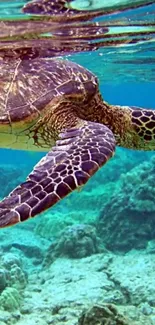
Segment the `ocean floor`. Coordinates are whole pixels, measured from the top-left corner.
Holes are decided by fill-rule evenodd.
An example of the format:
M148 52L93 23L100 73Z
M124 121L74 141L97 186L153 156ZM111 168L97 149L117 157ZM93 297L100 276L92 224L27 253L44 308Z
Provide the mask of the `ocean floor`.
M34 265L33 253L31 263L26 270L26 260L31 260L17 253L17 249L13 248L10 252L5 254L5 258L1 257L1 261L8 263L10 268L16 265L20 268L15 285L11 285L18 292L17 297L12 291L12 298L8 287L2 291L1 297L6 291L6 301L10 296L10 304L13 299L13 306L12 310L5 310L10 308L3 302L0 306L0 325L8 324L27 325L45 325L49 324L58 325L84 325L88 322L79 323L78 321L83 311L95 305L114 304L117 309L125 318L122 323L118 317L115 321L109 318L109 322L89 321L88 324L93 325L107 324L114 325L127 325L131 324L136 325L151 325L155 324L155 279L154 275L155 269L155 255L147 251L138 251L134 250L122 255L117 255L109 252L105 252L80 259L58 258L48 267L42 269L40 264ZM17 279L20 281L17 288ZM26 274L21 276L22 272Z

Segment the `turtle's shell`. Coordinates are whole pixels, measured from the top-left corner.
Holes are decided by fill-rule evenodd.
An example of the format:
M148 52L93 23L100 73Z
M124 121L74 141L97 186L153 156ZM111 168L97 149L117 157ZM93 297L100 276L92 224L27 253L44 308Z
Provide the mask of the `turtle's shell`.
M27 60L21 60L20 58L15 60L10 60L0 59L0 126L8 124L12 124L18 122L31 120L43 113L44 108L56 97L69 96L71 100L76 101L77 98L86 102L96 93L98 86L96 77L90 72L77 64L67 60L58 59L42 58Z

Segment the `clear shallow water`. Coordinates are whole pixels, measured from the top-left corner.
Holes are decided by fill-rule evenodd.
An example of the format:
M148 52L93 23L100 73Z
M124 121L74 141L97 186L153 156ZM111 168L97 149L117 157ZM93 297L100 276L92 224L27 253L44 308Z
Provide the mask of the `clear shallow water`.
M80 294L74 297L68 294L68 288L62 285L67 282L74 282L76 277L84 277L90 267L90 278L95 270L89 261L81 266L84 271L77 276L76 265L71 258L71 266L64 261L60 261L53 270L51 259L48 263L52 266L41 274L44 257L55 237L61 237L61 230L70 225L81 223L98 224L98 219L101 215L110 220L105 233L99 233L101 242L110 251L115 252L117 256L112 256L113 260L121 258L109 266L108 272L112 266L113 273L118 273L115 280L120 280L120 293L124 292L122 288L126 287L130 295L130 301L125 297L119 300L117 291L115 301L113 295L118 286L111 283L110 298L104 291L100 293L98 302L113 301L116 305L124 305L128 308L130 304L136 308L133 313L135 318L136 313L143 308L142 303L146 303L142 317L152 307L152 314L148 315L142 322L137 318L138 325L146 324L155 325L154 317L155 313L153 299L153 293L155 284L153 272L154 264L148 264L154 261L154 188L155 182L153 166L151 160L154 153L128 150L119 148L116 152L116 156L94 176L82 191L74 193L43 215L20 225L1 231L1 245L2 255L9 261L8 252L21 258L23 264L22 269L28 273L29 285L27 290L24 286L23 274L18 271L15 283L11 280L7 284L5 289L0 292L0 300L8 286L17 287L18 291L22 290L22 304L27 312L22 311L19 319L14 313L22 310L21 304L10 311L4 303L1 313L3 324L8 324L4 311L8 313L9 324L43 324L51 322L49 312L54 300L60 306L61 298L61 293L69 297L64 299L63 303L70 298L74 300L74 306L71 306L72 311L75 310L76 300L81 299ZM110 46L101 38L103 42L98 49L91 50L89 32L81 31L80 26L84 23L78 22L76 28L87 40L83 45L77 36L76 41L83 46L87 46L85 52L80 52L77 47L74 54L72 40L68 38L70 44L64 52L62 39L58 51L53 49L54 41L45 49L52 49L50 55L61 55L81 64L93 71L99 77L101 93L106 100L112 104L127 105L135 105L150 108L155 108L154 94L155 84L154 72L155 68L154 33L151 34L151 39L148 43L147 35L145 40L141 40L142 35L138 35L138 44L122 44L122 46ZM0 197L4 192L4 185L8 185L8 190L13 189L24 177L44 154L0 149L0 159L5 168L1 172L4 176L1 182L1 188ZM129 23L136 21L135 25L148 26L154 29L154 18L155 4L127 12L105 15L93 19L94 23L99 22L104 29L107 23L115 25L111 31L116 33L118 22L124 23L129 29ZM0 1L0 7L1 23L6 25L6 21L9 17L8 29L4 27L0 33L0 49L4 51L15 44L11 34L13 23L13 17L25 19L20 12L21 8L25 2L15 2L7 1L7 9L6 2ZM72 292L80 292L81 288L85 288L82 298L82 306L86 304L85 295L92 302L96 301L96 286L101 283L110 288L110 284L97 275L94 281L94 287L90 288L86 282L77 284L77 290L73 286ZM24 43L23 36L27 31L22 34L21 29L23 22L20 21L20 29L17 34L21 37L20 41L16 38L19 47ZM45 20L41 26L41 30L35 31L34 39L26 41L27 47L34 42L36 34L44 31ZM133 288L137 286L140 293L135 297L131 287L126 284L128 278L133 284ZM60 31L64 37L60 23L55 28L56 39ZM103 271L103 264L101 267L96 254L96 260L92 258L92 264L97 265ZM63 26L65 32L70 28L74 28L71 21ZM54 325L65 324L64 320L53 320ZM17 281L20 275L20 283L24 289L18 288ZM125 36L125 40L134 36L129 33ZM149 276L145 280L148 290L144 286L144 275ZM113 244L107 240L105 240L107 233ZM125 252L133 248L129 257ZM52 291L60 300L53 299ZM49 22L46 31L51 27L53 23ZM93 42L97 40L96 29ZM21 173L21 179L17 174L18 169ZM63 269L64 277L59 273ZM137 281L137 273L140 279L137 285ZM116 233L120 234L120 239L117 238ZM10 163L13 170L10 174ZM38 275L41 282L37 283ZM93 23L88 20L86 24ZM121 24L121 32L124 29ZM151 249L151 255L147 252ZM73 319L69 324L73 325ZM64 309L67 316L68 311ZM48 55L45 50L44 55ZM108 201L110 205L106 205Z

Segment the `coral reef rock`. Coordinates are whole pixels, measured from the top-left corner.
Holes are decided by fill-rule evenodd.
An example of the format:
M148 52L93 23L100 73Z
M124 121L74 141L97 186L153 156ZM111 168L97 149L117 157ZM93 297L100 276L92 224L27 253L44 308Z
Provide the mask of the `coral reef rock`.
M78 325L130 325L130 323L125 320L125 318L119 314L115 306L110 304L104 305L105 304L101 305L95 305L89 309L87 311L83 312L78 321Z
M5 277L6 285L10 287L13 287L20 290L25 288L27 284L27 276L22 267L22 262L20 258L18 256L11 253L7 253L0 260L1 270L3 270L3 277Z
M3 310L12 311L17 310L20 306L21 301L21 297L19 291L14 288L8 287L2 292L2 294L0 296L0 308Z
M146 248L148 241L155 238L155 186L154 188L155 180L155 157L153 156L151 160L143 163L134 168L129 172L122 175L119 184L115 192L107 204L103 209L100 214L97 227L99 236L103 238L103 242L108 249L115 251L128 251L133 248L140 249Z
M24 271L22 267L22 263L21 259L17 256L13 254L9 253L8 253L3 256L0 256L0 310L9 311L9 312L17 310L20 306L22 300L22 296L23 292L26 287L27 283L27 275Z
M61 256L67 256L71 258L82 258L99 252L101 248L99 246L99 240L97 237L96 232L96 228L93 226L85 224L78 224L70 226L69 226L64 229L60 235L60 238L56 241L51 244L47 252L47 254L44 260L44 265L49 265L56 257Z

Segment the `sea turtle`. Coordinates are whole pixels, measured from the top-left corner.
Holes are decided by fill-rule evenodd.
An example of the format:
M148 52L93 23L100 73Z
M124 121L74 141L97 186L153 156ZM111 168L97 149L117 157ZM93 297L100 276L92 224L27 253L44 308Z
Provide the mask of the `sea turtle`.
M155 150L155 111L134 107L110 105L103 100L99 91L97 77L92 73L76 63L66 60L55 58L36 58L32 56L27 57L24 51L15 59L6 56L0 59L0 147L45 151L49 151L34 168L26 181L13 190L0 204L0 227L6 227L35 216L53 205L71 192L87 182L92 175L114 154L115 144L127 148L147 150Z

